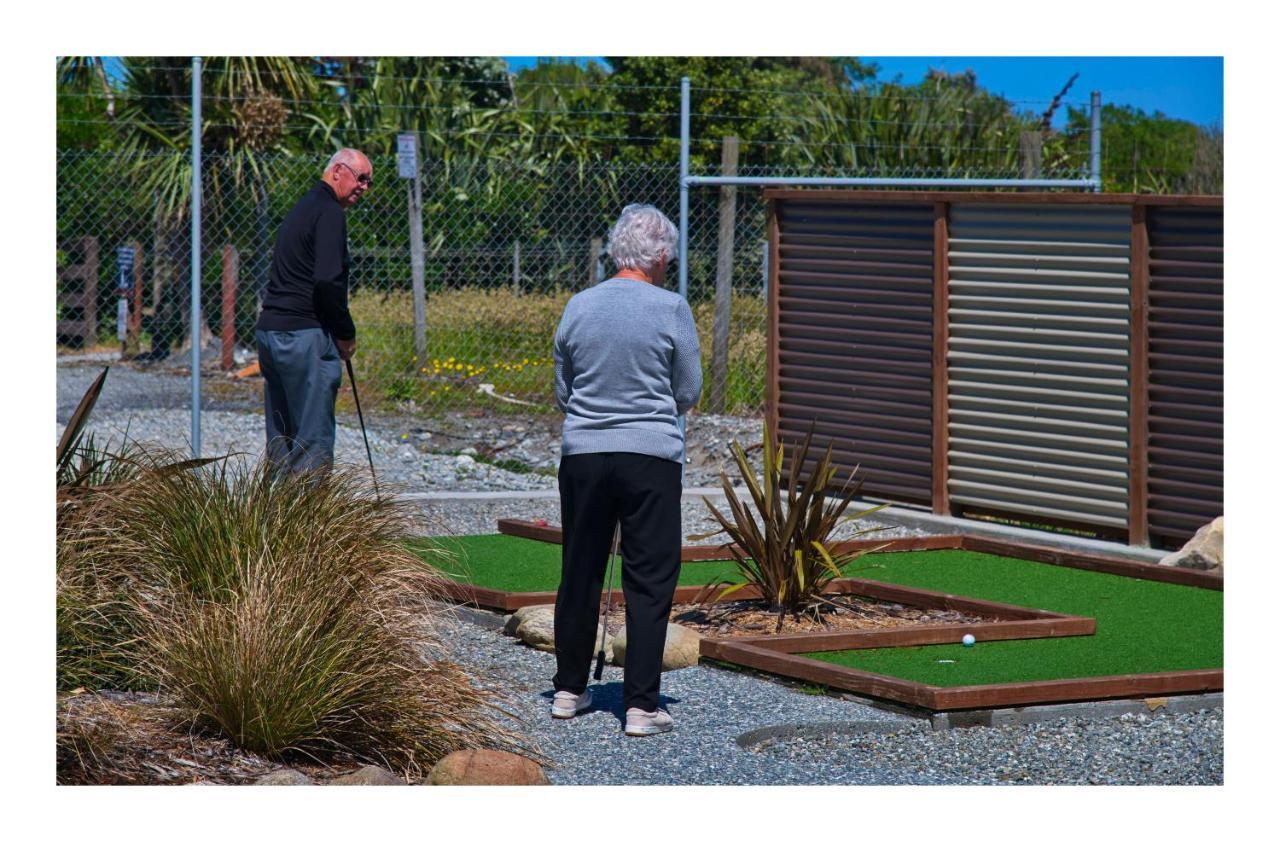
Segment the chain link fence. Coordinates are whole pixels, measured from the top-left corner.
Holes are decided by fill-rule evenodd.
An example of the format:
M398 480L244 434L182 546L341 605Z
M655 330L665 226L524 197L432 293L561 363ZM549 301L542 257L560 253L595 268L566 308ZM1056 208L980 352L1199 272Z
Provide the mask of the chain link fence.
M518 164L500 160L425 160L421 170L426 355L415 354L410 230L411 180L398 178L394 156L374 157L375 185L348 214L352 311L360 344L355 360L363 399L371 408L394 407L429 414L472 409L518 414L554 412L551 348L554 331L567 298L614 271L603 251L609 227L627 202L651 202L678 220L678 166L673 164ZM61 152L58 159L57 198L59 346L121 346L117 333L120 247L133 248L130 300L141 306L141 316L127 332L126 354L152 360L183 351L190 335L190 162L185 152L139 159L100 152ZM329 156L204 156L202 304L209 367L241 368L252 360L253 328L267 280L276 231L293 203L317 181ZM720 232L719 190L693 190L690 197L688 292L700 332L708 392L715 372L722 371L720 412L756 417L763 409L766 357L765 288L765 213L759 190L738 188L732 239L732 298L726 366L712 366L714 301Z

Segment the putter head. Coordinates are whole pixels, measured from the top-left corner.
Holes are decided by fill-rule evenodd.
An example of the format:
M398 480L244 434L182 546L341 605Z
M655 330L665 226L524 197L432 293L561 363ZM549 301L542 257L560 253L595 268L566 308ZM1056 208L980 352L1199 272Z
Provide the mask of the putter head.
M602 650L598 653L594 673L594 680L598 681L602 678L605 654L602 647Z

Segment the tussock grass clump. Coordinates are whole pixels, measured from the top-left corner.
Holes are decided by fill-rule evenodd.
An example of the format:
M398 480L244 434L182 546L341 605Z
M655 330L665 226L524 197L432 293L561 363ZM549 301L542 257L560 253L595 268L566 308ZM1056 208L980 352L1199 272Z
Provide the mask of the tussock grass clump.
M96 441L90 434L78 437L59 453L56 519L56 649L58 690L70 691L79 688L145 689L155 682L136 669L140 655L135 613L129 604L128 594L137 577L108 556L87 551L111 516L99 510L121 488L148 470L158 470L168 459L133 442Z
M470 746L518 747L494 696L447 659L440 643L449 621L437 599L446 580L402 545L412 514L401 504L378 496L353 472L275 478L267 467L237 459L200 467L148 469L96 499L59 542L66 546L68 581L92 580L99 594L113 592L118 624L104 633L121 632L129 672L175 699L196 725L217 729L243 748L275 757L297 751L315 757L345 753L416 777L445 753ZM91 620L80 615L80 628L95 629Z

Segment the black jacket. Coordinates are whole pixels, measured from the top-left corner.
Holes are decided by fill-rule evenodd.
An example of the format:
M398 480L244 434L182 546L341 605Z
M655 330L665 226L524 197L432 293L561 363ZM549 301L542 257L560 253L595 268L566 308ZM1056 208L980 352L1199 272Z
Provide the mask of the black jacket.
M320 327L329 331L335 339L353 340L357 333L348 308L348 271L350 260L346 238L345 214L331 187L320 181L298 201L284 219L277 237L267 286L257 327L261 330L293 330Z

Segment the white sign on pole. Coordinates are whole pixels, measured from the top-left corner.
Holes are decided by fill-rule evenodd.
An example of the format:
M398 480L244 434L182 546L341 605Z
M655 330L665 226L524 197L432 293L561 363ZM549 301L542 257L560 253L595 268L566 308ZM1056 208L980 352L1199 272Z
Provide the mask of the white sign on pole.
M414 133L398 134L397 140L398 174L400 178L414 178L417 174L417 138Z

